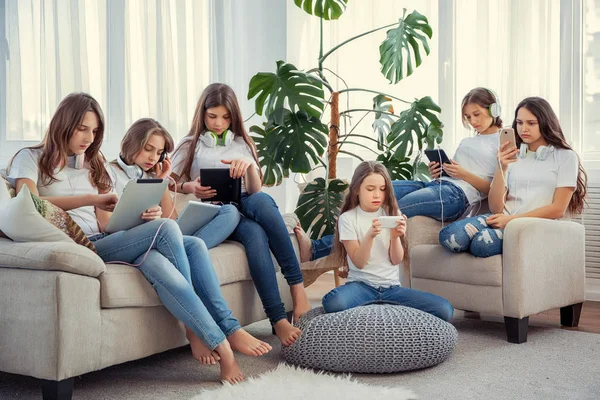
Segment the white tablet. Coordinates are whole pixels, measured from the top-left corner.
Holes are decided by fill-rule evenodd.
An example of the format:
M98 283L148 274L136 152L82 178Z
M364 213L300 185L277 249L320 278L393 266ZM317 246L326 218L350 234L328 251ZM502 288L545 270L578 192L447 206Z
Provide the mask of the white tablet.
M148 209L159 205L162 197L167 187L168 180L156 179L140 179L128 181L109 221L105 231L111 233L130 229L145 222L140 216Z
M220 206L211 204L194 201L189 201L179 215L176 221L178 223L183 235L192 235L214 218L218 213L220 209Z

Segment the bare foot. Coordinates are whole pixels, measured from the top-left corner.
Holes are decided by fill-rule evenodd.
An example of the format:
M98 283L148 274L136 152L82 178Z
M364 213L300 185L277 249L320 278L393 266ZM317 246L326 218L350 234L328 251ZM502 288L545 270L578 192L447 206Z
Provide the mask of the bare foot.
M215 365L220 359L219 354L214 351L212 351L202 343L200 339L188 328L186 326L186 336L190 344L192 351L193 357L203 364L208 365Z
M240 352L243 354L251 356L260 356L265 354L273 348L267 343L259 340L251 335L243 329L239 329L227 337L232 349Z
M286 319L282 319L274 324L273 329L274 327L276 335L284 346L289 346L295 342L299 337L301 333L301 330L295 327Z
M305 289L303 283L295 285L290 286L290 290L293 302L293 320L294 322L298 320L305 314L312 309L312 307L307 297Z
M220 377L222 382L227 382L232 385L243 381L244 377L238 364L234 357L234 355L230 345L227 339L217 346L215 350L220 356L220 361L219 361L221 369Z
M299 244L300 255L300 259L301 263L303 263L311 260L312 254L312 244L310 239L299 223L298 223L294 230L295 235Z

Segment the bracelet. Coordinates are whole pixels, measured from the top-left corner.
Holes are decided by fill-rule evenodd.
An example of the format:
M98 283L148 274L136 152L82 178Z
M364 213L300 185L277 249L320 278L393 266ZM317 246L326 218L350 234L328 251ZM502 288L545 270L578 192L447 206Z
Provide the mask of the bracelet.
M183 194L185 194L184 189L184 183L187 183L183 181L182 180L180 187L180 192Z

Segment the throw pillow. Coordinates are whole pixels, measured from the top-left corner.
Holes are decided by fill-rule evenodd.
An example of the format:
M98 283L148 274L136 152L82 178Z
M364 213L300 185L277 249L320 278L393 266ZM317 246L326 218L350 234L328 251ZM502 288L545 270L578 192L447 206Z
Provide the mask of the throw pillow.
M0 220L0 229L6 236L15 241L22 242L40 241L45 242L68 242L73 241L95 252L95 248L80 228L73 220L68 213L46 200L43 200L30 192L26 185L14 199L0 202L0 213L4 216Z

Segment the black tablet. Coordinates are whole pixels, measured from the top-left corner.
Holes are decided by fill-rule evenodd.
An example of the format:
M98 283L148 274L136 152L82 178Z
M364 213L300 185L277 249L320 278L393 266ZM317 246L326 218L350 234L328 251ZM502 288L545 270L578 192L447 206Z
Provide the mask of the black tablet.
M227 204L232 203L240 204L241 196L241 178L234 179L230 177L230 172L229 168L209 168L200 170L200 181L202 186L209 186L216 191L216 195L214 197L207 199L203 199L203 201L219 201Z
M425 154L431 162L436 162L440 164L440 166L443 166L443 164L451 164L450 160L443 149L426 149ZM449 176L442 168L442 176L444 176L449 177Z

